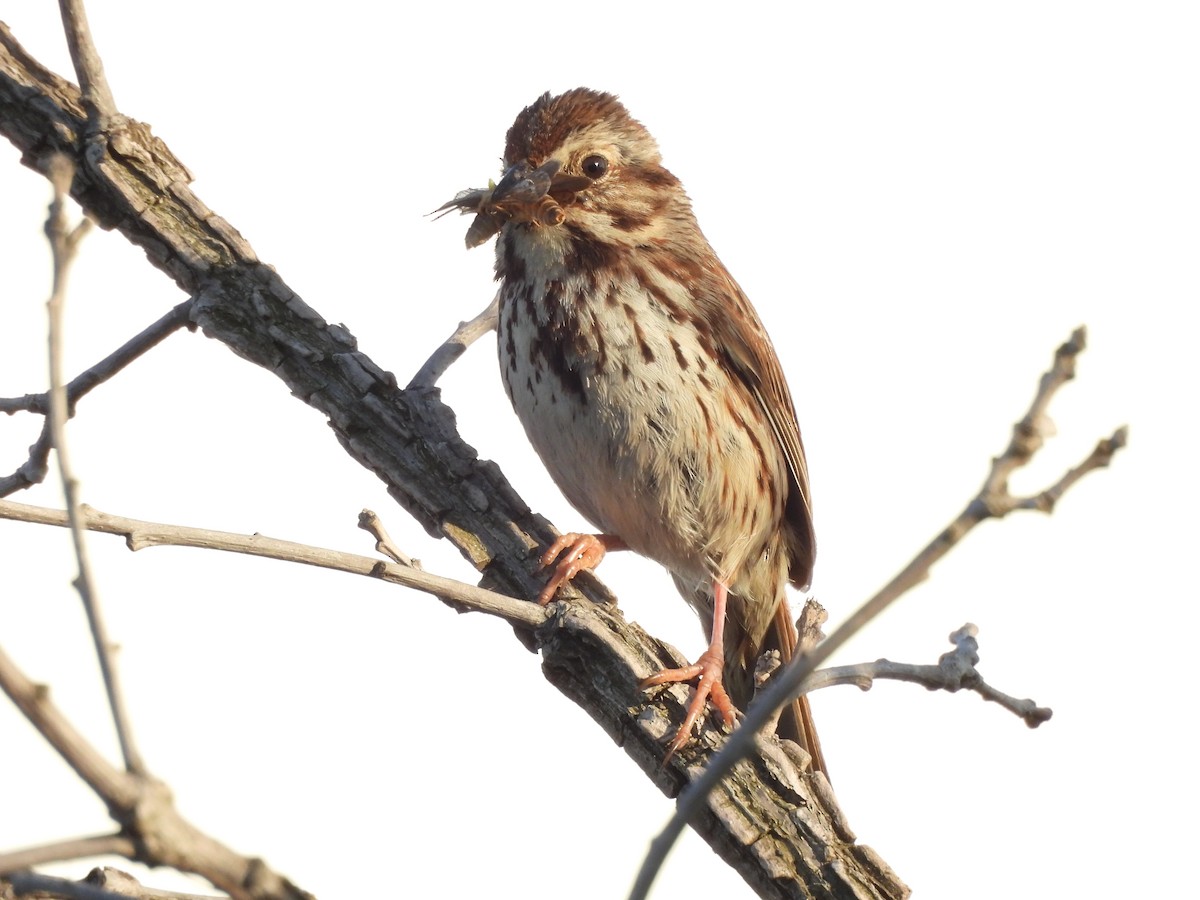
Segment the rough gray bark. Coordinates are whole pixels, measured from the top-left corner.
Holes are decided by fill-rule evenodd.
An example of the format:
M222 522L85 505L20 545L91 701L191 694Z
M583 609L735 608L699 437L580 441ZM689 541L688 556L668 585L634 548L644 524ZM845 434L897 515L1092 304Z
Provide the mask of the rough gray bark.
M540 587L537 550L554 536L548 521L528 509L494 464L481 459L458 435L453 414L434 390L400 390L393 376L357 350L354 337L342 326L329 324L294 293L231 226L204 205L189 189L190 174L146 125L117 116L101 132L92 134L77 88L32 61L0 23L0 131L22 151L24 164L44 174L55 154L65 154L77 167L71 194L102 227L118 230L192 298L191 320L242 357L276 374L294 396L323 413L348 455L381 477L390 492L431 534L449 538L482 574L483 585L517 597L535 598ZM705 816L692 826L764 898L887 898L907 896L908 890L870 849L856 843L824 779L804 772L785 744L767 738L758 756L744 762L710 799ZM579 578L587 600L574 593L536 633L519 635L527 646L541 650L546 677L590 714L668 796L674 796L702 767L725 738L711 727L662 769L663 741L682 716L688 690L681 685L649 698L636 689L639 680L660 668L685 664L674 651L624 620L599 581Z

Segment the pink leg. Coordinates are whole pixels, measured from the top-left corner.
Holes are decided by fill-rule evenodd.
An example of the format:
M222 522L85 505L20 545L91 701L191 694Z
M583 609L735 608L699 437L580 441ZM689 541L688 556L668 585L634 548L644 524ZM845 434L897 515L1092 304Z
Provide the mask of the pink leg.
M644 689L661 684L686 682L697 678L697 683L685 717L670 745L664 764L690 739L692 729L704 708L706 699L711 698L714 706L721 714L727 726L732 727L734 723L734 707L723 685L722 678L724 662L723 638L727 601L727 586L714 579L713 586L714 604L712 636L709 646L693 665L676 669L667 669L642 681L639 687Z

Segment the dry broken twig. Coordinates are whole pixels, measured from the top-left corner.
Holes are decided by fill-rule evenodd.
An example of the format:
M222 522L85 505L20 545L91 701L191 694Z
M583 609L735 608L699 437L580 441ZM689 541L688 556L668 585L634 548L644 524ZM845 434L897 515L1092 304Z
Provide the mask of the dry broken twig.
M401 550L394 542L384 526L380 517L373 510L363 509L359 516L358 527L373 535L376 539L375 549L390 558L398 564L412 568L421 569L420 561L410 557Z
M948 640L956 646L954 650L943 655L935 665L905 664L883 659L868 663L830 667L816 670L803 683L805 693L836 685L851 684L868 691L876 679L903 681L918 684L930 690L943 690L953 693L963 689L978 693L983 699L997 703L1019 717L1031 728L1035 728L1052 718L1052 710L1038 706L1032 700L1014 698L988 684L975 668L979 661L977 627L968 623L950 635Z

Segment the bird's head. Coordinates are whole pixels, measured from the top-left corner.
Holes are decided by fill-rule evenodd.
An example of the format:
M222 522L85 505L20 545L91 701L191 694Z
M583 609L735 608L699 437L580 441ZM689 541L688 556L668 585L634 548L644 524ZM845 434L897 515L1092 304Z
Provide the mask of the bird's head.
M663 167L656 141L613 95L579 87L554 97L547 93L520 112L507 134L501 179L486 189L465 191L441 208L477 214L466 238L468 248L481 244L504 227L532 230L563 227L594 240L615 243L652 240L656 232L690 216L690 208L677 179Z

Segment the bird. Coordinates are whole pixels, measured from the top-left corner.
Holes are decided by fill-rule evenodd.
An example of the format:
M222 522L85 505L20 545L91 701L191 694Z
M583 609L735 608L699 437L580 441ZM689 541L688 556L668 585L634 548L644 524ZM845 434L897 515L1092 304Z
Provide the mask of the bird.
M757 313L704 236L680 180L664 167L656 140L613 94L578 87L557 95L545 93L519 113L506 135L501 178L487 188L461 192L441 209L476 214L465 239L469 248L496 236L495 276L499 284L497 343L502 383L530 442L563 495L598 531L560 535L540 557L543 568L554 568L538 601L546 605L578 572L596 567L607 551L630 550L665 566L683 598L699 613L710 643L693 665L661 671L640 683L643 689L675 682L695 683L686 713L670 744L667 760L685 745L709 700L729 727L752 697L754 667L764 651L777 650L785 663L796 651L797 634L790 615L785 586L810 587L816 550L807 465L794 404L777 354ZM777 731L804 746L817 770L826 769L806 697L784 709Z

